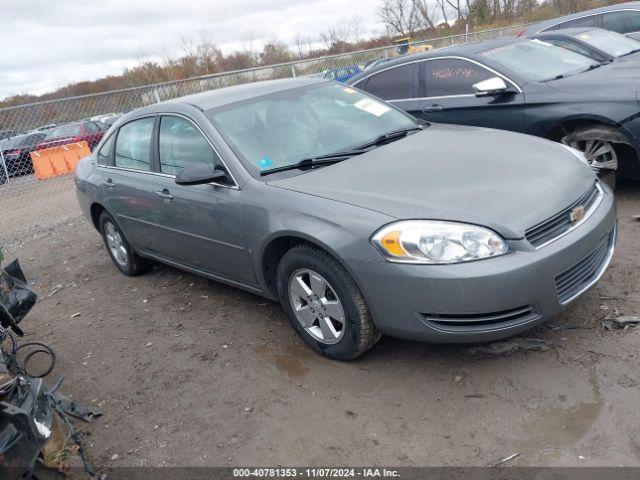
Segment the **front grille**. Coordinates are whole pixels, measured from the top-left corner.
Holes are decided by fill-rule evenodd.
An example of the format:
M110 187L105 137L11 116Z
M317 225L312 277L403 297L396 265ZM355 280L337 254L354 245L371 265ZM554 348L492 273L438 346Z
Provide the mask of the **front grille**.
M530 228L525 231L525 237L533 246L537 248L561 236L580 222L574 222L571 218L572 211L576 208L582 206L584 210L585 219L590 213L591 209L596 206L602 193L599 185L596 182L591 189L571 205L552 217L535 226Z
M568 269L555 276L555 285L560 303L565 304L590 287L598 279L611 256L612 251L615 240L615 229L611 234L604 239L592 252Z
M431 326L446 331L484 331L503 328L534 320L538 318L539 316L535 308L530 305L520 307L496 312L476 314L450 314L422 313L421 315L424 321Z

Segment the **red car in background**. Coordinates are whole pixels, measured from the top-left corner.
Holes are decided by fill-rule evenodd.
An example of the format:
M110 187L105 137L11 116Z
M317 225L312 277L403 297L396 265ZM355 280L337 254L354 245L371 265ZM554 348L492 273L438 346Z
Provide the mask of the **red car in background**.
M48 131L46 137L36 146L36 150L40 150L72 143L86 141L89 147L92 151L102 138L109 126L96 121L80 121L61 125Z

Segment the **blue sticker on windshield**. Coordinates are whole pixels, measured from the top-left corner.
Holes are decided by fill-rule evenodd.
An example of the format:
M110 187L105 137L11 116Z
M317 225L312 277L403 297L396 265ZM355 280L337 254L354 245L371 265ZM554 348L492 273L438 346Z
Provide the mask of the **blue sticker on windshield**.
M272 167L273 164L271 160L268 156L265 156L259 160L258 163L258 167L262 170L268 169L268 168Z

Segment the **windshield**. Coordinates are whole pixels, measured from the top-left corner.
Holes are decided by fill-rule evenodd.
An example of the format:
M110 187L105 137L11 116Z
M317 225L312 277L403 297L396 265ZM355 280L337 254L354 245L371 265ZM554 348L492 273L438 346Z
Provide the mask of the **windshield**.
M262 171L295 164L304 159L346 151L392 131L416 127L416 122L411 117L380 101L349 87L332 83L302 87L266 95L208 111L207 115L236 152L249 170L257 176Z
M574 35L577 38L615 57L619 57L640 49L640 42L622 35L612 32L604 30L594 30L596 29Z
M503 46L482 52L481 55L523 77L533 81L546 81L571 75L587 70L594 63L592 59L557 46L538 40L531 40Z

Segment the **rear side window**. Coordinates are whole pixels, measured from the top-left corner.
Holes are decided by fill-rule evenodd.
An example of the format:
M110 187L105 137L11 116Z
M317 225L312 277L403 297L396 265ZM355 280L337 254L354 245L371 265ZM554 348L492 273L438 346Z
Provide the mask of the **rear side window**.
M640 12L636 11L621 11L617 12L605 13L602 17L603 28L612 31L623 34L640 31Z
M115 135L110 135L108 139L104 142L97 154L97 161L99 165L107 165L109 162L109 158L112 147L114 141Z
M413 98L412 92L413 76L415 64L410 64L389 69L374 75L369 78L366 84L365 90L371 94L386 100Z
M125 168L144 171L150 171L151 138L155 121L154 116L130 122L122 126L119 130L115 147L115 166Z
M559 25L554 29L566 29L570 28L591 27L596 27L596 18L595 14L590 16L584 17L564 22Z
M443 59L439 60L426 61L422 63L423 72L422 73L423 89L426 97L433 97L474 94L473 85L480 82L496 76L496 75L480 66L468 61L456 59Z
M206 163L213 168L219 159L208 142L194 125L189 121L180 117L170 116L162 116L159 133L159 154L161 170L164 174L175 175L186 166L193 163Z

